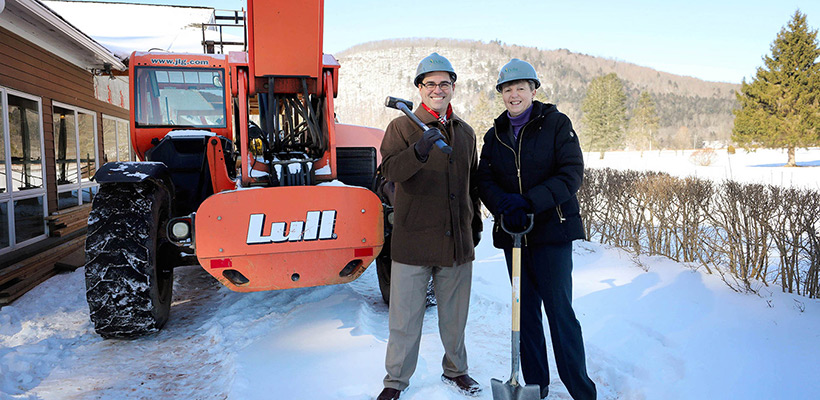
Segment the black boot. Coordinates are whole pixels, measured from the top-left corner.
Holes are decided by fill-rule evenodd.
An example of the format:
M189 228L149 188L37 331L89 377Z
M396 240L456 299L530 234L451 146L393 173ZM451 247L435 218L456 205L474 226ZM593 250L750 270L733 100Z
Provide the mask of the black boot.
M478 382L477 382L468 375L464 374L456 377L451 378L444 375L442 375L442 381L457 388L460 392L468 396L478 396L482 390Z
M378 395L377 400L398 400L401 392L397 389L389 388L384 388L382 392Z

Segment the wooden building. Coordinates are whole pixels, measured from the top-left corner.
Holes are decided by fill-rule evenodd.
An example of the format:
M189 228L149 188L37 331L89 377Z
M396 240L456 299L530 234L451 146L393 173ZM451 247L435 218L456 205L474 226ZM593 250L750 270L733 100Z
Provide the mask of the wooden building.
M3 304L3 287L9 285L10 269L19 270L27 265L25 260L35 258L46 250L61 246L64 242L82 234L90 203L97 190L97 184L90 179L98 168L106 161L131 159L128 130L127 93L111 93L108 80L116 80L114 73L127 70L126 66L108 50L69 23L38 0L0 0L0 139L0 305ZM75 239L74 248L82 247L82 240Z

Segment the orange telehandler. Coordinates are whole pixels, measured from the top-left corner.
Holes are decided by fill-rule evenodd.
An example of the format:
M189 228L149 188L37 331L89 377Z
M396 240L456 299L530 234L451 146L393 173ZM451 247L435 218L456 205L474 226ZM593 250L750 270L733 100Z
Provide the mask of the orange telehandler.
M333 99L337 95L339 63L330 55L322 54L323 1L249 0L247 10L247 51L225 55L133 52L129 64L132 146L140 162L106 162L94 177L101 187L93 202L86 245L86 287L91 319L97 332L104 337L134 337L159 330L169 317L174 266L190 265L193 258L209 273L232 290L246 292L347 283L359 277L378 255L382 264L389 261L389 253L382 253L391 210L375 192L382 130L336 123ZM248 119L258 108L259 124Z

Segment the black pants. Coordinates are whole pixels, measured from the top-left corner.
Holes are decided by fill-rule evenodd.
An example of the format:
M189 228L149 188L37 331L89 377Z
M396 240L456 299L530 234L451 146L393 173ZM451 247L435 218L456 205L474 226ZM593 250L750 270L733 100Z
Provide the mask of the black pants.
M581 328L572 307L572 247L571 243L556 245L537 245L522 248L521 267L521 365L525 382L529 384L539 384L543 390L550 383L548 362L541 310L542 303L547 316L559 377L575 400L596 399L596 386L588 376L585 364L585 354ZM512 250L508 247L505 251L508 269L511 275Z

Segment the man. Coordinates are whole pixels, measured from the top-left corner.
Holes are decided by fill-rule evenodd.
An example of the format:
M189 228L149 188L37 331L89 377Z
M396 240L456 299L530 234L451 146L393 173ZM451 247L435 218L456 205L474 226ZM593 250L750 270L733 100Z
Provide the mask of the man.
M445 352L442 362L442 380L468 395L477 395L481 390L479 384L469 376L464 336L469 304L474 248L480 238L481 224L477 187L473 178L478 162L475 134L470 126L453 113L450 102L455 91L456 74L449 61L435 52L419 62L414 82L422 99L422 104L414 114L431 129L424 131L406 116L394 119L387 128L381 147L383 176L395 184L394 221L391 247L392 263L389 310L389 336L385 363L387 374L378 400L398 399L402 391L406 389L417 364L428 280L432 277L438 304L439 330ZM441 138L453 149L449 155L441 151L435 143Z
M572 241L584 237L576 194L582 182L584 165L578 138L568 117L558 111L555 105L533 101L540 83L532 65L519 59L513 59L500 70L496 88L501 93L506 109L494 122L494 126L485 134L478 174L481 199L495 217L493 240L495 247L504 249L508 267L511 268L512 237L497 226L501 216L509 230L522 233L529 224L528 214L534 214L532 230L525 236L522 244L521 309L521 366L526 384L540 384L542 399L548 396L549 372L541 311L542 304L548 321L559 376L575 400L596 399L596 387L587 374L581 328L572 307Z

